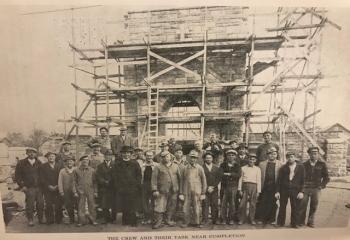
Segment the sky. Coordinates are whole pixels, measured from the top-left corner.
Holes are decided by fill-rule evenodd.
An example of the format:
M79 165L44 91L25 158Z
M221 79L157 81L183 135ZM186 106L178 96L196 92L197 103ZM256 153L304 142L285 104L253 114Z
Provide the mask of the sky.
M63 132L64 128L63 124L57 121L65 116L68 118L74 115L74 91L70 84L73 80L73 71L69 66L72 62L72 53L67 44L72 41L71 24L71 11L66 11L34 15L22 15L25 13L70 8L70 5L0 5L0 51L1 55L0 62L0 108L2 112L0 119L0 136L4 136L8 132L18 132L29 133L34 127L43 129L49 132ZM329 87L320 91L318 105L322 110L318 117L317 124L323 128L337 122L350 129L350 112L347 108L350 86L349 80L350 74L350 48L348 43L350 38L350 8L328 8L328 18L342 27L341 32L329 26L324 29L322 48L322 72L330 77L326 77L321 83ZM124 37L123 24L123 16L130 10L165 8L161 6L132 6L102 6L74 11L74 28L77 46L91 48L101 47L100 40L106 36L108 42L113 42ZM85 74L78 74L78 81L83 84L88 80ZM86 98L79 96L78 100L80 104L86 103ZM301 102L297 102L297 112L302 113Z

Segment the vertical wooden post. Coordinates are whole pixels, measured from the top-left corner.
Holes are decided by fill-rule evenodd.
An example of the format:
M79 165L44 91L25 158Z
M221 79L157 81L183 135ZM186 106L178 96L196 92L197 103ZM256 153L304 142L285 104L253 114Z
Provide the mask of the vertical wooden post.
M98 116L98 107L97 100L98 102L97 95L97 80L98 79L94 78L94 90L95 88L94 92L95 96L94 103L95 120L97 124ZM96 123L95 132L95 136L99 135L98 134L98 127ZM94 67L93 70L94 76L96 76L96 67Z

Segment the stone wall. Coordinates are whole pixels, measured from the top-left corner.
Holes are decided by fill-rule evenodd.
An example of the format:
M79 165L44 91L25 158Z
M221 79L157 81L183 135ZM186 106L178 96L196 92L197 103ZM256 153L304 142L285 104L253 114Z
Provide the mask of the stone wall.
M203 40L205 29L208 33L208 39L246 38L248 36L247 11L247 7L220 6L215 7L198 7L158 10L134 12L129 12L125 17L125 26L128 33L128 43L143 43L144 39L147 40L148 33L150 43L169 42Z

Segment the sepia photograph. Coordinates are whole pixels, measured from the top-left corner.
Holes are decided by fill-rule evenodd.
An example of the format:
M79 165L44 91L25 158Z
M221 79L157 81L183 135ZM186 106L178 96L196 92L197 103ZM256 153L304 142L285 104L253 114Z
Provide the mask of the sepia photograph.
M61 3L10 2L0 5L1 82L0 153L0 190L2 209L3 236L40 236L100 238L89 234L104 233L103 238L109 240L214 239L261 238L261 232L270 240L277 234L288 237L321 235L320 239L326 239L328 229L334 232L333 239L345 239L349 227L350 205L350 113L347 108L350 90L350 46L350 6L290 5L250 5L243 2L173 2L146 1L117 3L90 1L77 3L65 1Z

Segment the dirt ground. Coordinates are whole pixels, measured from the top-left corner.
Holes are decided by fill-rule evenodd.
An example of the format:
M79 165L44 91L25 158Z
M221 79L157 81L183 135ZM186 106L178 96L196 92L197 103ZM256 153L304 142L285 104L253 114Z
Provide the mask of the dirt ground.
M316 228L325 228L344 227L348 226L350 213L350 209L345 207L346 204L350 203L350 183L347 178L346 180L334 181L329 184L327 188L322 191L321 199L316 217ZM11 233L57 233L86 232L141 232L154 231L150 225L140 225L137 227L129 227L121 225L121 214L118 214L117 224L105 224L107 225L100 224L96 226L88 225L81 227L77 227L74 225L59 224L61 225L41 225L37 224L33 227L28 227L24 213L25 212L20 212L15 216L6 228L6 232ZM251 229L261 229L266 228L271 229L275 229L274 225L263 226L259 225L253 226L245 224L240 226L236 225L231 226L227 225L212 225L204 226L201 230L220 230ZM179 226L173 227L164 227L155 231L168 231L199 230L196 228L188 228L184 229ZM288 218L287 222L286 226L288 226L289 220ZM288 211L288 217L290 216Z

